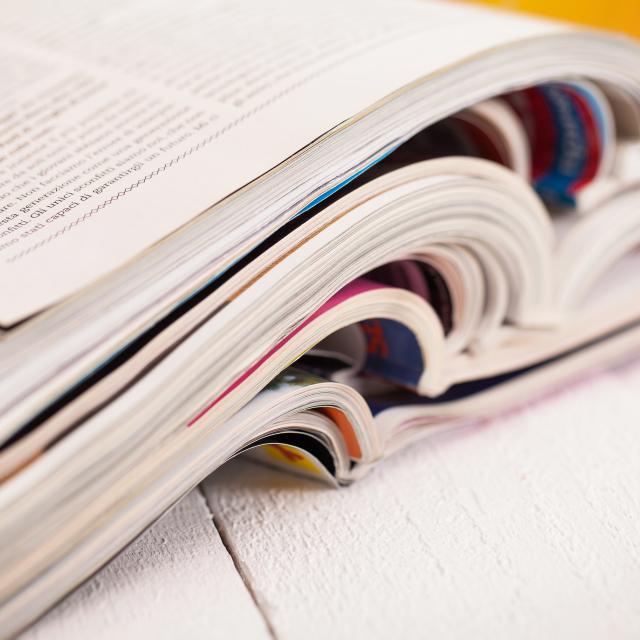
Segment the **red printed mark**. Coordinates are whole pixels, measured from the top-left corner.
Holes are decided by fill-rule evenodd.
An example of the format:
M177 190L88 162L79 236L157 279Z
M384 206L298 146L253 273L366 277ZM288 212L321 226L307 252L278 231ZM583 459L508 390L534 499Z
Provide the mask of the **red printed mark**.
M370 354L378 355L384 358L388 358L390 353L388 345L386 341L383 327L379 320L371 320L360 323L365 333L367 341L367 352Z

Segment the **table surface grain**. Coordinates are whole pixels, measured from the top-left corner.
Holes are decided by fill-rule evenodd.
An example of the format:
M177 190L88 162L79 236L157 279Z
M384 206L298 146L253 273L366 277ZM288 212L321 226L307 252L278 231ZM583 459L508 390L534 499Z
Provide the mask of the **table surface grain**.
M640 363L594 375L499 418L458 431L434 436L383 462L368 477L346 489L334 490L242 460L230 462L203 483L103 570L29 629L23 638L286 638L492 638L640 638Z

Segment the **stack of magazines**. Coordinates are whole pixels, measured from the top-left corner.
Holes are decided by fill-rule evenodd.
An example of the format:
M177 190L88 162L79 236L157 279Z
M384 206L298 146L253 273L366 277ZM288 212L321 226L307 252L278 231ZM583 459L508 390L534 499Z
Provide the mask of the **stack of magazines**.
M0 382L0 630L8 636L25 627L106 562L215 468L239 453L338 485L350 483L391 452L440 429L467 424L538 396L595 367L606 366L640 352L640 50L630 39L452 2L380 0L251 2L231 0L114 0L107 2L24 0L4 6L0 30Z

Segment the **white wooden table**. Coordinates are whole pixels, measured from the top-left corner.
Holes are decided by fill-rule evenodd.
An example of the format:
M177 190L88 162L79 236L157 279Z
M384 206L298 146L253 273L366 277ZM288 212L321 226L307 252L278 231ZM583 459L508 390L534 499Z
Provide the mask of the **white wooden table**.
M543 638L640 638L640 363L592 377L525 408L473 428L434 437L388 460L366 479L347 489L333 490L241 460L218 471L101 572L30 629L24 638L327 638Z

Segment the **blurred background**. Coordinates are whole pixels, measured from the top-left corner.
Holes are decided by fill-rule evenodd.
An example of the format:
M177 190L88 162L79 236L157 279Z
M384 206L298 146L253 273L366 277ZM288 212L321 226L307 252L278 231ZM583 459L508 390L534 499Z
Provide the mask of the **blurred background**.
M510 9L515 9L538 14L582 23L586 25L599 27L623 32L640 37L640 0L478 0L482 2Z

